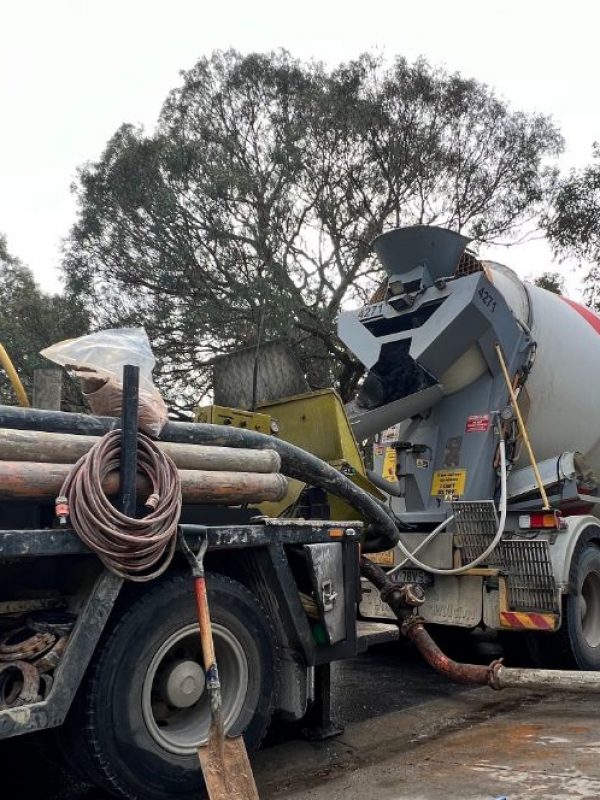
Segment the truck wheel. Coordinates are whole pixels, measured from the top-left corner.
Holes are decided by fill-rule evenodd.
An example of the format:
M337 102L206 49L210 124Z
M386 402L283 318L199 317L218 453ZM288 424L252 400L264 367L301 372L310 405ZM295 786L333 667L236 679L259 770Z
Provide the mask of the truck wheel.
M585 670L600 670L600 549L596 544L588 542L577 548L571 567L570 584L575 591L567 596L566 607L566 619L568 636L572 658L579 668Z
M85 696L85 733L98 768L113 791L132 800L171 800L175 798L198 798L202 783L196 749L208 736L210 712L203 671L192 579L186 576L174 576L147 590L124 611L102 642L89 676ZM270 721L275 683L275 646L267 616L256 599L243 585L224 576L215 574L206 577L216 654L222 686L222 697L226 729L233 734L243 732L249 750L258 748Z

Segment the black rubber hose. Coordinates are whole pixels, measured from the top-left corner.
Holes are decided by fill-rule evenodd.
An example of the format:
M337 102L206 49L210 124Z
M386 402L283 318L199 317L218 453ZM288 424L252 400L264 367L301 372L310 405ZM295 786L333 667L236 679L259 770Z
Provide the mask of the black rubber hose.
M172 442L275 450L281 457L281 473L311 485L322 487L329 492L344 499L367 519L374 534L363 542L363 552L377 552L393 548L399 540L399 531L391 513L382 503L360 488L335 468L303 449L275 437L241 428L200 423L169 422L164 427L159 438L163 441ZM35 430L100 436L119 425L119 420L112 418L62 412L0 406L0 428Z

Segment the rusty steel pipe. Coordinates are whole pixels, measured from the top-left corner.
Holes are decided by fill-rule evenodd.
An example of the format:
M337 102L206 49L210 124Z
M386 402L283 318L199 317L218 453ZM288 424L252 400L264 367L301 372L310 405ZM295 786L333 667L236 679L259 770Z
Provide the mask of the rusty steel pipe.
M360 563L361 573L379 590L383 601L389 605L401 624L401 631L417 648L425 660L437 671L457 683L468 684L490 685L492 665L486 666L459 663L447 657L438 646L424 627L423 620L414 614L414 609L424 602L425 597L422 587L418 585L394 583L380 566L363 556Z
M407 637L417 648L425 660L438 672L444 675L454 682L462 684L491 685L493 671L496 661L491 665L479 665L460 663L455 661L444 654L426 630L422 622L417 617L406 621L403 627L403 632Z
M423 619L414 615L414 609L425 601L421 586L394 583L380 566L363 556L360 563L361 573L379 590L383 601L387 603L400 622L400 630L416 647L427 663L439 673L459 684L488 686L497 690L508 688L522 688L539 691L544 690L590 693L600 693L600 672L509 668L505 667L499 659L487 665L478 665L458 662L445 655L425 628Z
M248 502L280 501L287 493L287 482L284 476L277 473L258 473L191 470L180 470L183 501L189 503L236 505ZM50 464L34 462L18 462L0 461L0 499L29 498L56 498L72 467L66 464ZM106 477L101 487L107 495L117 495L119 490L119 474L115 471ZM138 479L137 489L141 499L151 493L152 488L148 480L140 475Z
M426 630L422 621L417 617L407 618L401 629L408 639L413 642L425 660L439 673L459 684L488 686L493 689L498 690L509 688L518 688L539 691L560 691L582 693L600 693L600 671L579 671L521 668L509 668L504 666L501 660L494 661L487 665L478 665L456 662L444 654Z
M281 459L274 450L256 450L196 444L181 444L157 441L157 446L167 455L171 457L179 469L207 470L258 473L271 473L280 471ZM24 430L0 429L0 461L16 461L73 464L97 443L99 437L62 433Z

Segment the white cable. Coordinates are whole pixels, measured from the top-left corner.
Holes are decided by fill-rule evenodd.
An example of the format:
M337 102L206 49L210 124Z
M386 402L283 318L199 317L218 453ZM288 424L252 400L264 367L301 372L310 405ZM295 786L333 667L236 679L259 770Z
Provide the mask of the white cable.
M414 556L428 544L433 539L454 519L454 515L452 515L440 523L433 531L431 531L428 535L412 552L412 556ZM387 573L388 577L405 566L410 560L409 558L405 558L402 562L391 570L390 569Z
M428 566L414 557L414 553L426 544L433 536L438 534L450 521L452 517L448 518L437 528L411 553L399 539L397 546L405 557L409 562L418 568L435 575L456 575L463 574L483 562L499 544L505 529L507 509L507 472L505 446L504 440L501 436L499 444L501 489L500 496L500 517L497 531L491 543L478 557L468 564L460 567L444 569Z

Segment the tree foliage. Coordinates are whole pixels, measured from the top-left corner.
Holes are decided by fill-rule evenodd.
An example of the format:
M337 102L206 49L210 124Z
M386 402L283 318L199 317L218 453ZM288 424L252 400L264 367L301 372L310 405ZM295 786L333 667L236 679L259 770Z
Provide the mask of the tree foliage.
M0 306L2 310L0 317L0 342L5 348L30 398L32 394L34 369L41 367L48 368L51 364L39 354L40 350L53 343L69 337L87 333L88 316L81 303L75 299L44 293L37 284L30 270L8 252L5 238L0 235ZM16 399L9 380L4 370L0 367L0 402L4 404L16 404ZM71 405L77 401L76 388L68 384L67 404Z
M584 297L587 303L600 310L600 145L595 144L593 148L593 162L582 170L573 170L560 181L555 195L551 213L547 215L545 221L547 234L557 254L562 257L573 257L591 266L584 278Z
M147 329L160 362L160 383L171 401L187 408L209 388L211 361L219 355L254 342L264 312L264 338L289 340L314 387L337 385L346 399L353 394L363 368L335 337L335 318L344 305L367 301L380 273L370 254L371 239L388 227L413 223L439 224L464 232L483 243L506 237L535 215L555 175L545 162L562 148L562 138L547 117L514 112L482 83L400 58L388 66L367 55L328 72L320 63L301 63L285 52L244 56L232 51L201 59L167 98L154 134L126 124L113 135L100 160L81 169L76 188L80 215L68 242L64 266L69 289L86 300L94 325L143 324Z
M545 272L534 279L534 284L539 287L560 295L564 292L564 277L558 272Z

